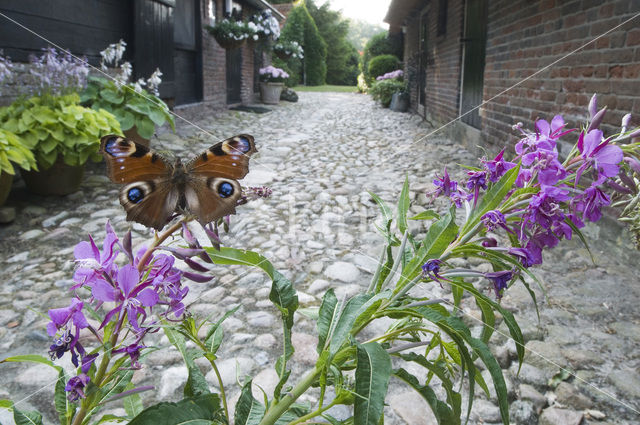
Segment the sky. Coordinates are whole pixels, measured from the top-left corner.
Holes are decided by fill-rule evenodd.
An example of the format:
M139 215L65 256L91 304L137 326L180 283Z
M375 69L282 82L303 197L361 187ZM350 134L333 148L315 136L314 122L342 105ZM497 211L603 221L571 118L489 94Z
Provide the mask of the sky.
M319 6L327 2L331 3L331 9L336 10L342 10L343 15L349 18L363 20L374 24L387 25L382 21L387 11L391 0L320 0L315 3Z

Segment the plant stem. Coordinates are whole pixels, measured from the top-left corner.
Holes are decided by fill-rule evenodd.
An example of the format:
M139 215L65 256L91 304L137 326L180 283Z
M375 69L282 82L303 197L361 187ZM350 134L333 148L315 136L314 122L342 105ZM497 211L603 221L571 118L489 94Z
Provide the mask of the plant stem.
M293 425L301 423L306 421L307 420L320 415L327 410L336 405L336 399L334 399L331 403L325 406L320 408L315 411L301 417L295 420L288 423L287 425Z
M273 425L306 390L310 387L320 374L322 372L316 367L306 374L295 386L290 392L277 403L270 408L260 422L259 425Z
M186 221L186 218L181 218L178 222L174 224L166 231L158 236L156 236L153 242L141 258L138 265L138 270L142 271L145 266L147 261L152 254L155 248L163 242L172 234L176 231L182 227L182 223Z
M377 282L385 263L384 261L386 254L386 246L382 251L380 258L378 261L378 266L369 286L367 289L366 293L374 292L373 291Z
M218 369L213 359L211 359L205 355L209 361L218 380L220 389L220 395L222 400L225 413L228 422L230 422L230 420L225 391L222 379Z

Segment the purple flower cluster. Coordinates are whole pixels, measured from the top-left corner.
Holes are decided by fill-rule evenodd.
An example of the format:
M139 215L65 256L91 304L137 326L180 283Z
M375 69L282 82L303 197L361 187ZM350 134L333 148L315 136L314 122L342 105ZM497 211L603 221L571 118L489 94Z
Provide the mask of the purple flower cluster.
M34 87L37 92L33 94L40 96L44 94L61 95L86 87L89 68L87 61L76 59L68 53L63 54L59 52L53 47L44 48L44 52L40 57L30 56L31 66L30 73L34 78Z
M270 65L259 69L260 80L266 82L281 82L285 80L283 79L289 78L289 74L282 69Z
M131 247L131 237L129 233L121 242L107 221L105 238L100 250L91 236L76 246L74 251L77 267L74 274L74 284L71 288L76 294L80 288L88 290L92 296L87 300L82 300L75 294L68 307L49 310L50 322L47 327L49 335L55 338L50 350L51 359L61 358L67 351L71 353L73 365L81 368L81 373L69 381L66 388L70 401L84 397L83 389L91 379L88 374L98 354L89 354L79 341L81 330L86 329L96 335L110 323L115 323L112 333L117 339L112 341L114 354L122 353L130 358L132 368L140 368L138 361L141 350L146 347L140 343L147 333L157 330L158 322L150 319L151 312L170 320L179 320L185 311L183 301L189 289L181 284L181 277L202 281L212 278L188 272L183 272L174 267L175 261L174 256L163 254L150 255L144 247L134 257ZM98 328L94 329L86 319L83 310L88 303L96 310L106 303L110 306ZM133 335L133 342L118 341L117 336L124 328ZM130 263L120 266L115 262L121 251L128 257ZM190 259L188 265L201 271L209 270Z
M402 80L404 73L402 72L404 71L399 69L394 71L386 73L377 77L376 80L379 81L389 79L395 79Z
M635 193L635 183L619 168L624 161L632 170L635 165L640 171L640 166L634 158L625 157L622 149L611 142L614 138L605 138L598 126L603 118L605 109L596 112L595 95L589 107L591 119L589 126L579 134L576 148L564 162L560 161L557 146L558 139L574 131L565 129L565 122L559 114L550 121L538 120L535 124L536 132L525 132L520 125L516 126L524 136L515 144L516 162L509 162L504 159L504 149L492 160L482 159L483 167L479 170L469 171L465 186L468 191L461 189L457 181L451 179L445 169L443 177L438 176L434 183L436 189L430 195L447 197L459 207L465 201L473 200L473 207L477 205L479 195L489 184L498 182L507 171L519 165L515 186L524 190L508 192L505 202L496 209L486 213L479 219L484 227L473 230L481 233L502 229L511 234L512 248L500 248L495 238L486 236L479 240L485 248L506 251L517 259L524 268L542 263L542 249L555 247L561 239L571 239L574 229L581 229L586 221L598 221L602 216L602 208L611 204L611 197L604 191L607 187L622 193ZM515 275L512 270L504 270L485 275L492 283L498 299ZM424 265L423 275L433 280L441 281L439 260L431 260ZM630 118L623 119L623 134ZM617 177L621 178L619 182L613 180Z

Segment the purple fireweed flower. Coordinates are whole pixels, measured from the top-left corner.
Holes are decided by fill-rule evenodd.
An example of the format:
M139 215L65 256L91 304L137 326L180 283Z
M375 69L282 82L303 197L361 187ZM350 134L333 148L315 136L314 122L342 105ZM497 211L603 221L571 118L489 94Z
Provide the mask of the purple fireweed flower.
M591 130L586 135L581 132L577 145L584 162L576 172L576 186L583 172L590 166L598 172L598 176L613 177L617 175L619 171L619 164L623 159L623 151L617 146L613 145L609 145L609 140L603 140L603 134L601 130Z
M439 177L436 173L436 179L433 180L433 184L437 187L435 191L432 192L433 197L437 197L443 194L448 197L457 190L458 183L454 180L451 180L449 176L445 166L443 177Z
M481 219L487 230L492 231L496 229L497 227L501 227L510 233L514 232L506 226L506 219L504 215L498 210L492 210L483 215Z
M511 281L515 274L514 270L502 270L504 271L492 272L484 273L484 276L492 282L495 294L498 299L502 298L504 290L506 290L510 281Z
M148 287L150 283L146 284L140 284L140 274L137 268L131 265L126 265L118 270L115 286L111 285L105 281L98 281L93 287L92 293L95 298L104 302L116 302L116 307L107 313L101 325L101 328L107 324L116 313L127 314L127 319L134 330L141 331L139 323L139 315L143 322L147 315L143 307L151 307L158 303L159 298L157 293L152 289Z
M76 259L77 268L74 274L74 281L78 284L71 287L74 289L84 285L91 285L98 280L103 280L103 274L113 275L114 261L118 254L115 249L118 239L108 220L105 226L106 230L106 235L103 244L102 254L90 234L89 236L89 242L85 241L78 243L74 249L74 255Z
M522 164L527 167L531 166L531 172L536 171L538 172L538 180L541 185L553 185L562 179L566 177L567 173L564 167L558 160L558 153L554 150L539 149L522 156Z
M450 199L459 209L462 205L462 203L471 199L473 195L467 193L463 190L458 188L458 182L450 179L445 166L444 172L442 177L440 177L436 174L437 178L432 181L437 188L428 194L434 198L443 195L450 198Z
M601 208L610 204L610 197L598 187L606 180L602 177L597 181L595 182L581 194L574 198L572 205L575 211L582 214L582 218L594 222L598 221L602 217Z
M93 353L95 354L91 354L83 355L81 361L81 369L82 373L88 373L91 367L99 355L98 353Z
M475 206L477 202L479 194L480 189L485 190L487 189L487 182L486 175L487 177L486 171L468 171L469 179L467 180L466 187L473 193L474 205Z
M484 164L485 168L489 174L489 180L492 182L496 182L510 169L516 166L516 163L508 162L503 159L504 149L492 160L481 160Z
M520 157L528 152L540 149L551 151L555 151L558 139L568 133L574 131L573 129L563 131L565 124L562 116L556 115L550 123L545 120L537 120L535 125L536 127L536 134L528 133L519 128L525 137L518 142L515 147L516 152Z
M518 258L523 266L528 268L534 265L542 264L542 251L544 247L554 248L558 243L558 237L551 231L539 231L532 236L531 236L524 247L516 248L511 248L508 252Z
M531 226L535 224L539 225L546 229L550 229L555 222L563 221L565 216L559 202L564 202L570 199L569 191L565 189L552 186L542 186L541 191L532 196L526 210L524 217L523 224L528 224Z
M88 327L89 325L82 311L84 304L83 302L76 298L72 298L70 307L51 309L47 312L52 321L48 323L47 328L48 334L53 337L57 332L59 330L68 326L69 322L78 329L82 329Z
M65 389L68 393L67 397L69 401L74 402L82 398L85 398L84 389L87 385L89 383L90 379L86 374L82 373L74 377L70 378L65 387Z
M531 169L524 168L520 168L518 176L516 179L515 184L517 187L521 188L525 186L527 182L531 181L532 177L533 177L533 173Z
M113 353L125 353L130 356L131 361L131 365L132 369L141 369L142 365L139 363L140 351L147 347L143 345L139 345L136 341L136 343L117 349L113 350Z
M449 280L440 275L440 268L443 263L440 259L430 259L422 266L423 278L427 278L436 281L442 286L441 280L449 281Z

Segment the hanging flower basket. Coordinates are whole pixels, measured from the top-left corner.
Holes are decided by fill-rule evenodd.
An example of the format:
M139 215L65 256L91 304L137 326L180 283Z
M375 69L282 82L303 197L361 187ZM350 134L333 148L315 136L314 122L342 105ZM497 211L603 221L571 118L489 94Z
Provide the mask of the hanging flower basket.
M219 45L225 49L234 49L242 46L249 37L257 38L256 31L253 24L240 21L234 21L225 19L213 26L207 26L206 28L209 33L213 35Z
M222 38L215 37L216 41L222 48L227 49L233 49L241 47L244 43L245 43L246 39L238 40L224 38L220 37Z

